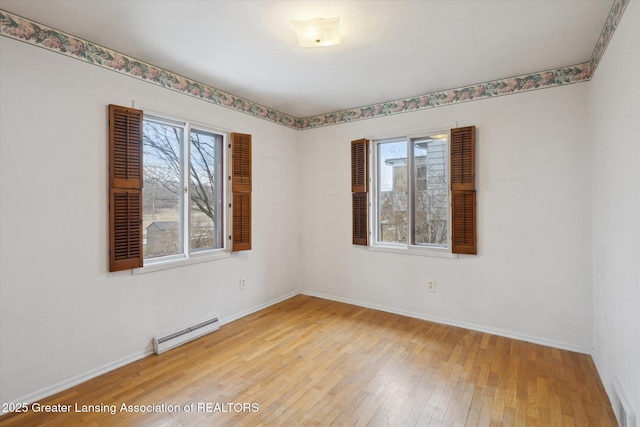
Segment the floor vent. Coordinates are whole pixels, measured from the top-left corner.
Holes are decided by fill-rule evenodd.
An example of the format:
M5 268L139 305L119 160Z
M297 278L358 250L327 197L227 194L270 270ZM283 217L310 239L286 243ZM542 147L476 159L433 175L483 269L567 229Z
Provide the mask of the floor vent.
M614 401L612 404L614 411L620 427L636 427L635 415L632 410L625 393L617 377L613 382L614 397Z
M158 354L178 346L192 340L219 329L219 323L218 318L214 318L185 329L163 337L153 339L153 344L155 353Z

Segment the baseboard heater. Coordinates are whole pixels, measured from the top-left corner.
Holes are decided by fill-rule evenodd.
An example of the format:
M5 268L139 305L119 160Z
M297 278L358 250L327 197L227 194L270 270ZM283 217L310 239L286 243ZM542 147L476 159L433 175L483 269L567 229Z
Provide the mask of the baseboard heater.
M193 326L171 334L166 336L153 339L153 345L155 353L159 354L214 331L219 329L219 322L217 317L216 317Z

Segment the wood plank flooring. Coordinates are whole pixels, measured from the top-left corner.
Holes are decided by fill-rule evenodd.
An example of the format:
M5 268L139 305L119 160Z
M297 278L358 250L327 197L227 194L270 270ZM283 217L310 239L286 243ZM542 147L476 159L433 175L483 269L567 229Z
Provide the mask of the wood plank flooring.
M41 413L9 414L0 418L1 426L174 426L485 426L617 426L615 418L590 356L321 299L300 295L224 326L218 331L159 356L151 356L91 380L43 400L40 405L70 405L71 413ZM146 413L122 411L122 405L158 405L159 412ZM94 405L100 412L76 412L76 404L79 411L86 405ZM178 408L172 412L167 409L170 404Z

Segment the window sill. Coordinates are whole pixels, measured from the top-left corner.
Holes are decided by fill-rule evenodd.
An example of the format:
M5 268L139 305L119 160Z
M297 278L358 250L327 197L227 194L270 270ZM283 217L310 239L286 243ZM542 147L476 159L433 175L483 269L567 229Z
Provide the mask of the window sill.
M453 254L447 249L426 248L411 246L412 247L392 245L374 245L368 246L368 249L375 252L384 252L400 254L411 255L434 257L441 258L454 259L458 259L458 254Z
M140 268L133 269L132 272L133 275L143 274L190 265L195 264L223 259L231 257L231 252L220 250L214 252L197 254L193 254L188 258L183 258L152 262Z

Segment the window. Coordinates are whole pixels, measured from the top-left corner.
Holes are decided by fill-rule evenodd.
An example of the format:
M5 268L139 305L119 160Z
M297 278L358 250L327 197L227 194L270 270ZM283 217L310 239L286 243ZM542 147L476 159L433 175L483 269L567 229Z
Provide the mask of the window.
M109 105L109 272L143 267L145 263L155 264L154 269L162 267L157 261L186 260L223 251L242 251L251 249L251 223L252 135L237 133L230 134L205 127L152 115L145 115L142 110Z
M373 141L373 150L369 151L370 140L362 139L351 142L352 182L352 244L357 245L404 249L429 248L459 254L477 254L475 167L475 125L411 137L401 137ZM369 182L373 184L373 201L370 200ZM373 175L369 169L370 154L373 161Z
M225 248L225 214L223 206L224 189L225 145L226 135L217 131L196 127L188 123L178 122L145 114L143 125L143 249L145 260L176 256L182 257L201 252Z
M448 132L439 132L414 138L397 138L386 140L374 141L375 153L375 244L382 244L427 247L445 249L449 247L449 207L448 156Z

